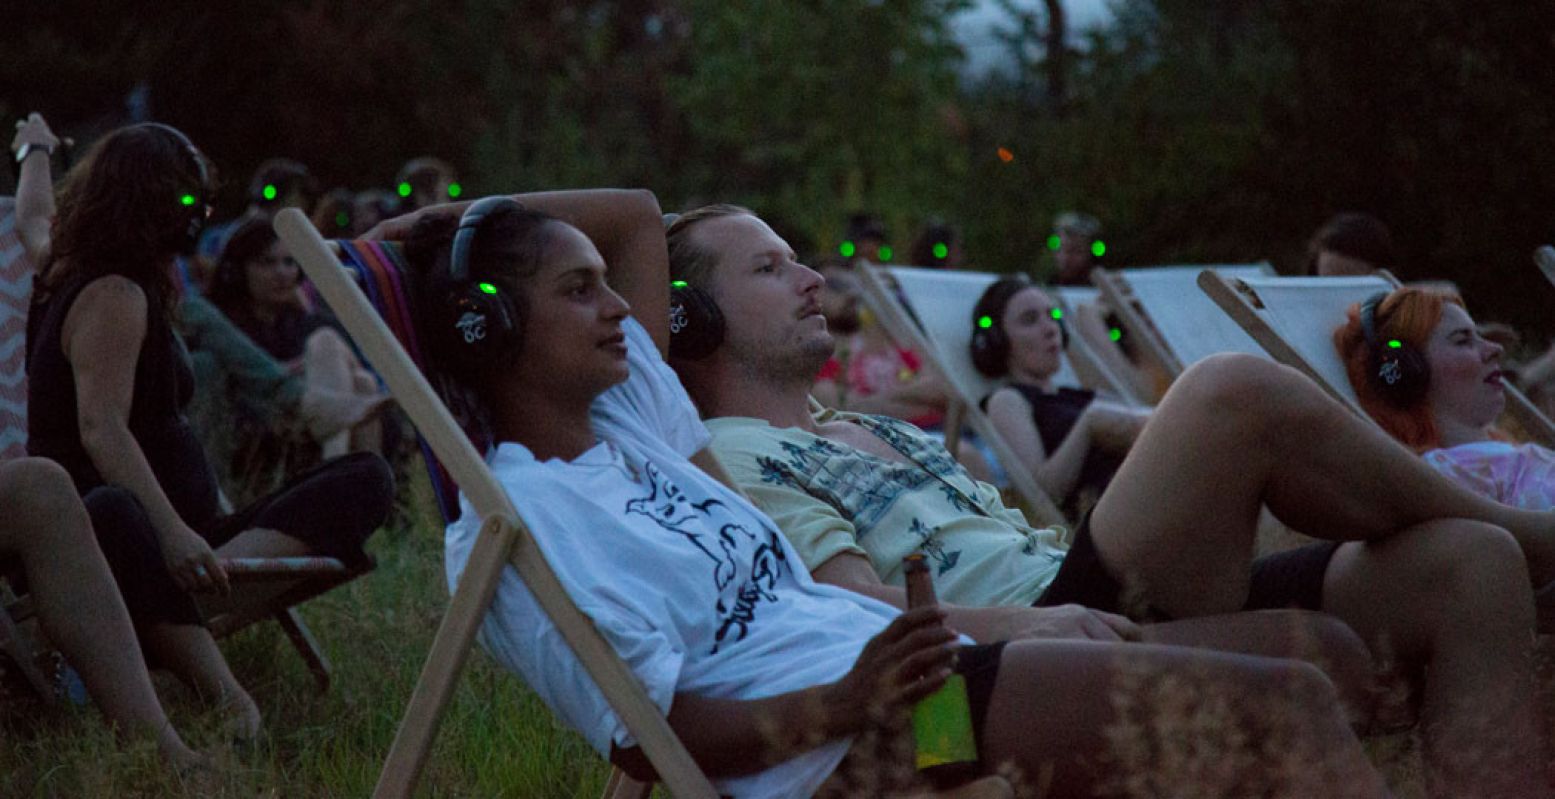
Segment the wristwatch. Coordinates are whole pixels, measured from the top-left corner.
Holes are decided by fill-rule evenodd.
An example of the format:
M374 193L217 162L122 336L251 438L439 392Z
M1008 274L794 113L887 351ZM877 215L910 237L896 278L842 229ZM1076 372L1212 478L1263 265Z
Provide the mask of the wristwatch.
M52 158L54 150L54 146L46 144L37 144L28 142L20 145L15 154L15 162L19 165L23 163L28 156L35 152L41 151L46 154L46 158Z

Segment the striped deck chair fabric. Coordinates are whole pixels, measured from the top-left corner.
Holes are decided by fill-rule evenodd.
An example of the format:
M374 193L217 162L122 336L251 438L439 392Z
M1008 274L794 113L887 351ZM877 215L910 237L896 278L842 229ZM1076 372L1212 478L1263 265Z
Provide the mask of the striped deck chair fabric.
M396 338L423 374L435 375L435 371L427 368L425 352L416 329L413 296L407 285L409 273L401 246L394 242L357 240L351 241L337 241L341 263L354 273L356 281ZM489 436L473 401L448 381L434 377L430 380L457 421L479 451L485 451ZM459 515L458 489L445 467L439 462L424 438L419 438L418 442L432 481L440 512L447 522Z
M32 285L33 266L24 251L15 229L15 198L0 198L0 461L25 454L27 389L24 363L27 314Z

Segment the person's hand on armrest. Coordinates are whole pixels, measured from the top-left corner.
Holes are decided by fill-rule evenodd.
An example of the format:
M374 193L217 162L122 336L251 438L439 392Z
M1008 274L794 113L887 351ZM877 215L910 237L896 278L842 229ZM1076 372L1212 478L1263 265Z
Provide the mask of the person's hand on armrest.
M941 602L949 627L979 642L989 643L1000 641L1028 639L1086 639L1106 641L1136 641L1141 637L1138 626L1124 617L1074 605L1040 608L1019 606L1007 607L966 607ZM904 589L883 584L866 557L851 553L843 553L831 558L814 570L813 577L818 581L844 588L902 608L906 607L906 593Z

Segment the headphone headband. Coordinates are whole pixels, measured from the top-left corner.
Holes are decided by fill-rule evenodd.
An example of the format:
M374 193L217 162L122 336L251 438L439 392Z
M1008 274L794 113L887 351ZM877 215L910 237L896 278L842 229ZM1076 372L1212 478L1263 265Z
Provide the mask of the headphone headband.
M504 196L492 196L478 199L470 205L462 215L451 247L449 271L449 278L456 283L463 283L469 280L469 258L479 226L487 216L500 210L522 210L522 205L510 197Z

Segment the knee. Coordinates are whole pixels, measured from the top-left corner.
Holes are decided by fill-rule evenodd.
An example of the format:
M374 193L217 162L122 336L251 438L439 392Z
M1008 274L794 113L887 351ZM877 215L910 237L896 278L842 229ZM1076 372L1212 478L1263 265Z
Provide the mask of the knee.
M1484 592L1488 588L1500 586L1515 587L1518 595L1531 594L1531 583L1526 558L1516 539L1501 527L1475 521L1454 519L1440 522L1444 532L1436 537L1428 553L1434 580L1444 591L1465 595Z
M365 521L370 522L370 528L375 528L388 517L395 496L395 482L392 470L384 458L372 453L359 452L344 456L338 462L338 467L353 488L351 494Z
M305 342L305 354L309 357L337 357L351 352L350 347L341 335L333 328L324 327L316 330L309 334Z
M1307 410L1320 410L1324 398L1309 378L1294 369L1261 357L1243 353L1219 353L1191 365L1177 380L1169 393L1183 395L1204 413L1212 414L1218 426L1238 419L1265 420L1289 424L1295 415Z
M54 521L81 512L81 501L77 496L71 476L54 461L43 458L27 457L0 466L0 497L4 497L2 504L13 517L32 518Z

